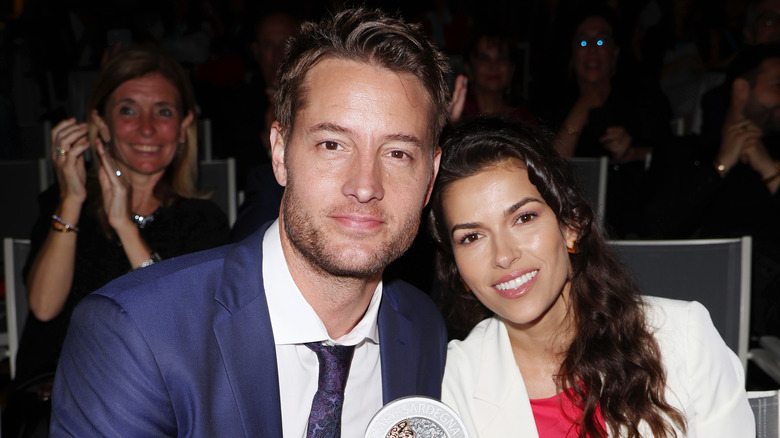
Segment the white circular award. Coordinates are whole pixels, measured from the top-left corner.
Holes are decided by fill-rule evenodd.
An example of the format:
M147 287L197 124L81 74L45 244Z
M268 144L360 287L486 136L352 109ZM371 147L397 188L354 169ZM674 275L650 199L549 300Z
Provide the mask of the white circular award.
M457 414L445 404L430 397L418 396L409 396L394 400L386 405L377 412L369 423L366 433L364 438L468 438L465 426Z

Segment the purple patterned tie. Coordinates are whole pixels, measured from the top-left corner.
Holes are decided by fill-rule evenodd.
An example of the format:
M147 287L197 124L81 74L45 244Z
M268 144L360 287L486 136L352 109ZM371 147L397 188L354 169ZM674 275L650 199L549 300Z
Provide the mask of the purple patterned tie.
M355 346L324 345L320 342L303 344L317 354L319 362L319 370L318 389L313 398L306 438L341 438L341 416L344 398L344 390Z

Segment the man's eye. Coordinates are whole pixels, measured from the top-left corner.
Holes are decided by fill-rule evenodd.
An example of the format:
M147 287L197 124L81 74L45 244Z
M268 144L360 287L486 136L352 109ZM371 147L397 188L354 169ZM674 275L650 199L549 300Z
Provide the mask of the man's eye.
M327 150L338 150L340 146L337 142L331 141L325 141L320 144Z
M409 156L404 151L396 150L389 152L390 157L394 158L399 159L407 158Z

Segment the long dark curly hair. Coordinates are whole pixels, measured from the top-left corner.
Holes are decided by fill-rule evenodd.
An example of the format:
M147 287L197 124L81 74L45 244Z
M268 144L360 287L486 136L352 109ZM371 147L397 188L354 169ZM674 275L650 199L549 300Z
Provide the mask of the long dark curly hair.
M607 437L597 418L597 410L601 410L608 429L627 437L639 437L639 423L646 422L655 437L676 437L673 425L686 431L685 417L665 400L666 377L659 348L646 322L643 304L638 286L610 248L587 200L577 187L568 164L553 148L551 134L539 127L495 119L481 118L455 129L444 141L440 168L431 202L428 225L438 246L437 275L442 287L442 309L456 338L465 335L481 320L493 314L465 288L454 260L451 238L444 219L442 198L452 183L509 160L517 160L527 168L529 179L555 214L560 226L571 228L578 233L577 253L571 255L570 300L569 307L576 332L555 378L560 387L574 389L568 393L571 401L582 408L582 417L575 420L581 425L580 437Z

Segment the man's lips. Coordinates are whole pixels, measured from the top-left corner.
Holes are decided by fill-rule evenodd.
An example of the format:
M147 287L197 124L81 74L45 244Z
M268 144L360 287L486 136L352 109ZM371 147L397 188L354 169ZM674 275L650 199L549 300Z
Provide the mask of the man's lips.
M343 226L354 231L373 231L382 226L386 222L382 217L374 215L356 214L338 214L330 216Z

